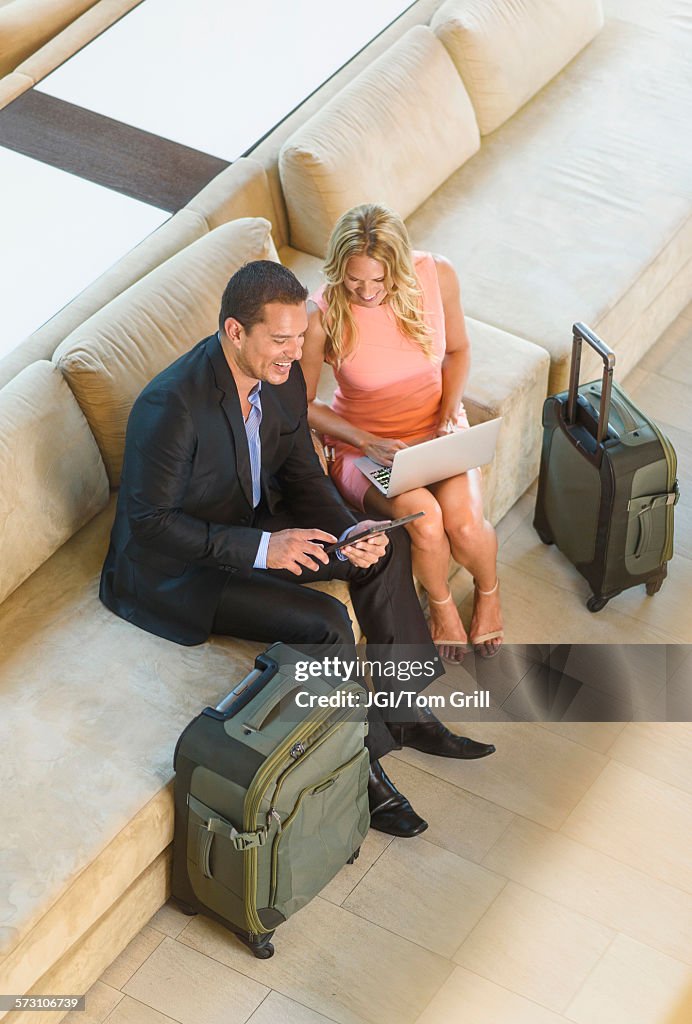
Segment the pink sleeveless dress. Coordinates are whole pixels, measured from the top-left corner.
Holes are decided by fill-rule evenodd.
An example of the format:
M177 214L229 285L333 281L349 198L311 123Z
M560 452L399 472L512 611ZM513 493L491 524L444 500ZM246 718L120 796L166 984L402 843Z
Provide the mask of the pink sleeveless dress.
M413 252L414 266L423 295L424 317L432 331L433 351L438 358L433 363L418 345L401 333L388 303L370 307L350 305L358 330L356 350L335 372L337 386L332 403L333 410L350 422L380 437L398 439L408 444L435 434L437 427L442 391L441 361L446 349L444 314L436 266L431 253ZM363 455L359 450L341 441L326 437L327 442L334 447L335 457L330 473L339 491L348 503L362 511L365 494L371 484L354 464ZM311 298L324 314L326 307L321 287ZM456 423L463 428L470 426L462 405Z

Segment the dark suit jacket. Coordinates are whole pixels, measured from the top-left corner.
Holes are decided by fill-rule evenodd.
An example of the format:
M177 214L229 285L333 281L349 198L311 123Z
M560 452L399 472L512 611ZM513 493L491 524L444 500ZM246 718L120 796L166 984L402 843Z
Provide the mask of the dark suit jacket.
M208 639L220 595L229 572L240 578L251 574L261 535L252 507L251 474L248 446L237 389L217 336L205 339L151 381L136 400L128 421L122 479L110 546L102 572L100 598L112 611L146 630L182 644L196 644ZM321 468L308 429L305 381L297 362L284 385L261 384L262 508L268 518L289 515L294 526L321 528L338 536L356 521Z

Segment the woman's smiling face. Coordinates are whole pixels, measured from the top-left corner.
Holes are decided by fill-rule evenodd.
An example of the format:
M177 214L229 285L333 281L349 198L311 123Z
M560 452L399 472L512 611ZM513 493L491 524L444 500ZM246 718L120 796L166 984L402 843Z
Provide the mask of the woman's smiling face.
M381 304L387 298L387 292L384 281L386 276L384 264L365 255L350 256L345 269L344 286L352 303L366 307L372 307Z

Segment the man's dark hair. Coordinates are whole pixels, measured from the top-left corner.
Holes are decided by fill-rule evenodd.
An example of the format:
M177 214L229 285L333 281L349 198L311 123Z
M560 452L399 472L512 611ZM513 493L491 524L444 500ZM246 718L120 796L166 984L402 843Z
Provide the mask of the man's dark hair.
M227 284L222 297L219 319L220 334L224 334L224 325L227 318L232 317L239 321L248 332L257 323L263 320L264 306L269 303L282 303L290 305L298 305L307 299L308 291L298 280L292 271L278 263L267 260L259 260L247 263L232 275Z

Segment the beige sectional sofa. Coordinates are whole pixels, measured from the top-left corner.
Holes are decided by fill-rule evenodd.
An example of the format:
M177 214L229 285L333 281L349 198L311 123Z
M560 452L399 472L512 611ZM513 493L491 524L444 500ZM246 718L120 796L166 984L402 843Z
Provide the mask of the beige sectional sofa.
M141 1L137 0L0 0L0 108L19 96Z
M405 215L416 245L445 253L458 266L473 348L473 370L465 400L472 420L506 417L497 458L485 481L489 513L496 522L535 477L542 404L548 388L563 384L571 321L584 318L616 346L619 367L630 368L691 296L688 240L691 202L684 155L675 144L685 117L681 91L690 76L683 66L684 30L640 3L617 0L600 33L600 6L590 0L520 0L521 32L494 19L492 0L421 0L245 159L240 160L0 364L0 730L9 778L3 788L7 849L0 857L0 992L84 991L166 898L172 818L172 751L177 734L202 705L214 702L250 664L256 646L217 638L199 648L181 648L117 619L98 603L97 583L113 513L126 419L133 399L148 378L213 328L223 283L248 258L280 258L314 287L329 226L343 208L366 199L385 199ZM43 1024L47 1015L10 1013L7 1022ZM560 3L570 16L556 26L551 14Z

